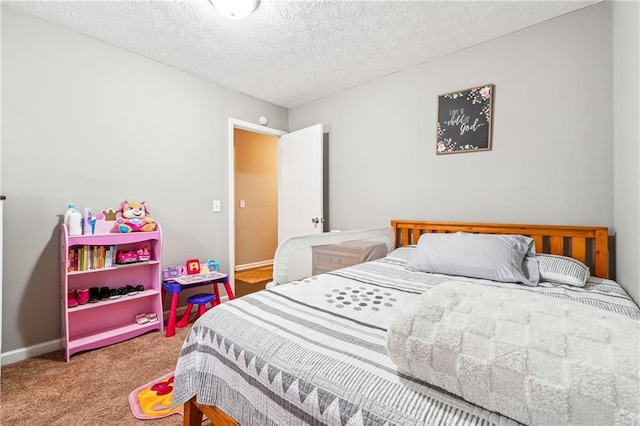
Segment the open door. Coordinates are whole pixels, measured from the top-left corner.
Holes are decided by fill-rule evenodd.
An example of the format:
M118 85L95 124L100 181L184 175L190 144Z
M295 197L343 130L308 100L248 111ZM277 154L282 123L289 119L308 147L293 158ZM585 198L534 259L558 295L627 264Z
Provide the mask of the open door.
M293 236L315 234L323 232L324 225L323 210L323 179L323 124L317 124L310 127L280 136L278 144L278 204L279 208L278 219L278 241Z

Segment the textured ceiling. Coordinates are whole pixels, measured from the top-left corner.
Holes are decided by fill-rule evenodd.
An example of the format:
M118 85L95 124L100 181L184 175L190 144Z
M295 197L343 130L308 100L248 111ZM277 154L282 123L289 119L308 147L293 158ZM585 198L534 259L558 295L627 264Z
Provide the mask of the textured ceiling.
M223 86L288 108L300 105L383 76L486 41L584 7L600 1L346 1L316 0L312 1L262 0L257 10L246 19L238 21L223 18L207 0L95 1L3 1L3 4L90 37L127 50L215 82Z

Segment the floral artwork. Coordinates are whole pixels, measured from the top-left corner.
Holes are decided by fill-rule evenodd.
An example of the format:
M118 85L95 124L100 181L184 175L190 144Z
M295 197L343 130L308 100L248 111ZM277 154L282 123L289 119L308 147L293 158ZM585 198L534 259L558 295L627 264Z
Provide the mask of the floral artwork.
M441 95L438 98L438 112L436 154L444 154L487 150L491 149L492 109L494 90L494 85L489 84Z

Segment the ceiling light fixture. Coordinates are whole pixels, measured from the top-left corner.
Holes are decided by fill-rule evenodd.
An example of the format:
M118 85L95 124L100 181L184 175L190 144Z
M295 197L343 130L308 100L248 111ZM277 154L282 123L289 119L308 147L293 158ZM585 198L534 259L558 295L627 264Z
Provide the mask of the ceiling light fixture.
M247 18L258 6L260 0L210 0L214 7L224 16L228 18L237 20Z

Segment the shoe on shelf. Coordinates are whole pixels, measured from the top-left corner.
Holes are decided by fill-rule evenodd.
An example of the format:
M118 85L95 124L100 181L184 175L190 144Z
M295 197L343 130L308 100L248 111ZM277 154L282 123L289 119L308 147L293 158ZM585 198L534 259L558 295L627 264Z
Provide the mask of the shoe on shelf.
M138 293L134 287L130 285L127 285L126 287L127 295L130 296L134 295Z
M88 303L96 303L99 301L100 297L100 289L97 287L91 287L89 290L89 298Z
M111 289L109 290L110 294L110 297L109 297L111 300L120 298L121 296L117 289Z
M158 320L157 314L154 312L155 313L150 313L146 314L147 317L149 322L154 322Z
M109 287L101 287L99 291L99 297L101 301L105 301L110 300L110 291Z
M68 298L67 296L68 304L68 308L72 308L78 306L79 304L76 296L76 292L75 290L72 290L68 291Z
M89 289L85 288L81 289L77 289L77 300L80 305L83 305L88 303L90 298L89 293Z
M124 287L119 287L117 291L120 296L124 296L128 294L128 292L126 288Z
M137 292L143 292L144 290L144 286L142 285L139 285L135 286L136 293Z
M136 323L140 325L144 324L150 321L149 320L149 319L145 313L141 313L143 314L137 314L135 318Z

